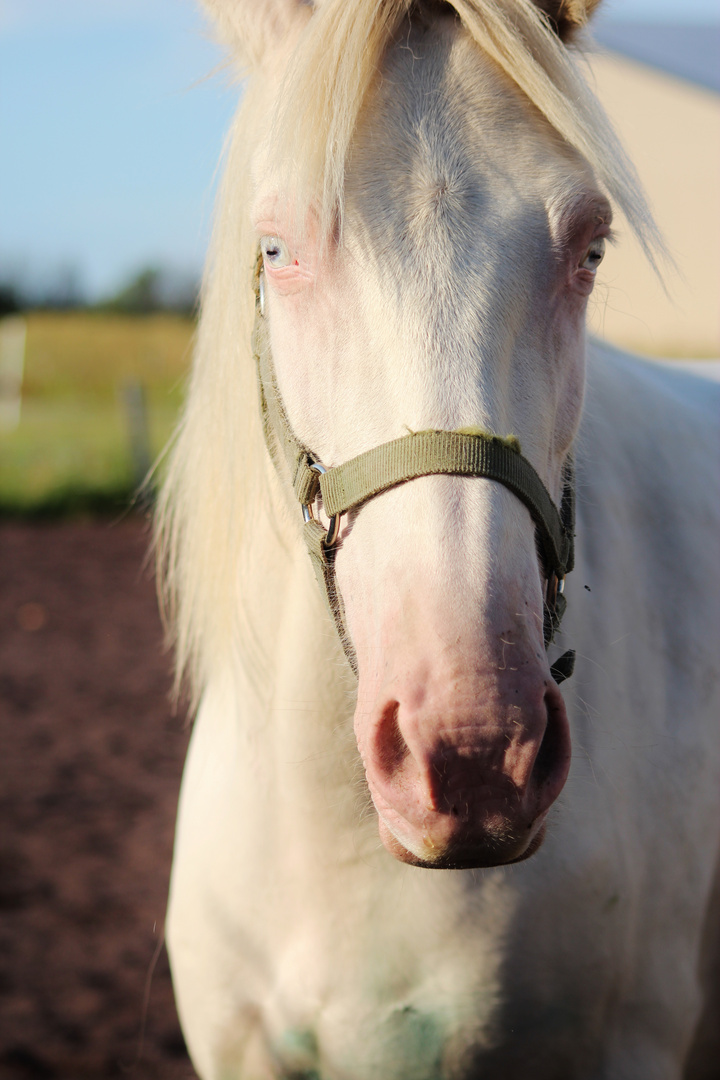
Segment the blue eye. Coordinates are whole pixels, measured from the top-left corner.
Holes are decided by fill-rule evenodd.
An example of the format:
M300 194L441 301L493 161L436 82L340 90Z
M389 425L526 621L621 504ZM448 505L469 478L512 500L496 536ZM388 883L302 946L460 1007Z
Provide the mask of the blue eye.
M595 272L603 259L605 252L605 239L601 237L592 241L581 264L582 268Z
M261 250L265 264L273 268L280 269L291 264L291 255L288 247L282 239L276 236L263 236L260 241Z

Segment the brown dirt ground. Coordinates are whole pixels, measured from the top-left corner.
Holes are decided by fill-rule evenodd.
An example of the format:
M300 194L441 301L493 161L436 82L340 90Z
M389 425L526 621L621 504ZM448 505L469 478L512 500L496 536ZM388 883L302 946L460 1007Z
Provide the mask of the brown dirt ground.
M153 583L143 564L148 543L146 523L135 518L115 523L0 523L0 709L3 743L0 764L0 1080L26 1080L31 1077L65 1080L188 1080L193 1076L176 1017L166 955L161 946L177 793L188 736L182 709L175 716L169 704L169 658L164 654ZM144 1040L140 1040L146 988L155 951L160 953L151 979Z

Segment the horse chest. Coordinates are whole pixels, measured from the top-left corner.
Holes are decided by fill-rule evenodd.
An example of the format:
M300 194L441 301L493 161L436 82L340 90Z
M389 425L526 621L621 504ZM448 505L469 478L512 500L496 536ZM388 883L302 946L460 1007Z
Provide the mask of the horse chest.
M619 863L609 859L603 837L570 875L548 871L548 864L561 864L574 845L570 826L549 840L544 865L526 864L522 876L509 869L428 875L390 860L360 828L341 860L328 856L327 839L290 850L276 841L293 833L281 819L262 830L237 828L263 801L228 725L224 746L215 717L200 715L188 763L178 832L168 933L181 1015L193 1056L202 1076L238 1077L412 1080L469 1079L477 1074L500 1080L524 1077L527 1060L547 1060L550 1079L561 1062L571 1076L586 1076L585 1063L596 1059L608 1027L608 1005L628 974L622 968L631 894Z

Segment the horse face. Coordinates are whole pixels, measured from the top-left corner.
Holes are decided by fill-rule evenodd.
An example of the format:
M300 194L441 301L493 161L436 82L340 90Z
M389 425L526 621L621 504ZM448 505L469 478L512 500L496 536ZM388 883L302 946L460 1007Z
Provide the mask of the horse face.
M260 181L254 222L263 240L271 341L279 387L297 436L329 467L409 431L473 427L504 436L514 434L558 503L563 465L576 430L582 405L585 307L611 214L584 164L564 146L518 90L471 44L453 20L436 19L393 48L364 112L350 160L341 243L318 241L310 223L297 235L277 192ZM550 675L543 640L543 578L529 512L505 487L484 479L431 476L413 480L374 499L343 521L336 576L360 670L355 730L384 843L399 859L428 867L490 866L526 858L542 843L547 812L565 783L571 754L564 701Z

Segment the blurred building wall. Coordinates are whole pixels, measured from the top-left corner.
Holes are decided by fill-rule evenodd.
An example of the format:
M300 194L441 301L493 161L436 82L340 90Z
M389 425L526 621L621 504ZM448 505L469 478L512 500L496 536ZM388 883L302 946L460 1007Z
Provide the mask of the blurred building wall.
M592 81L638 171L659 224L681 273L666 272L667 297L623 220L617 222L618 245L608 249L592 302L590 323L592 331L618 345L641 353L682 357L720 357L720 95L613 53L591 57Z

